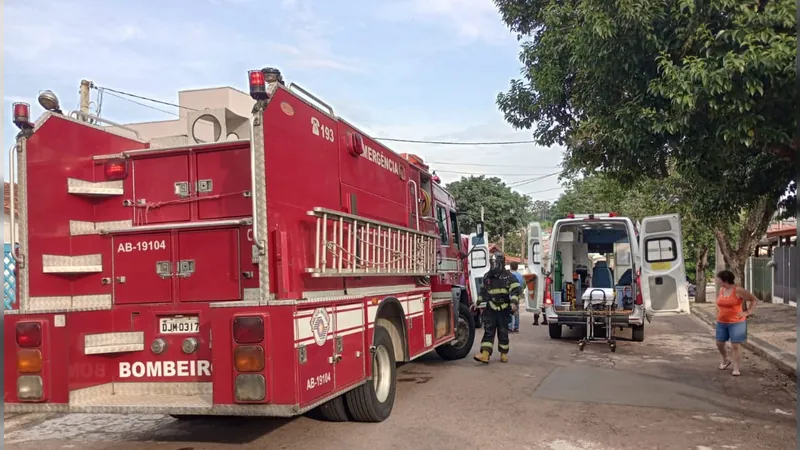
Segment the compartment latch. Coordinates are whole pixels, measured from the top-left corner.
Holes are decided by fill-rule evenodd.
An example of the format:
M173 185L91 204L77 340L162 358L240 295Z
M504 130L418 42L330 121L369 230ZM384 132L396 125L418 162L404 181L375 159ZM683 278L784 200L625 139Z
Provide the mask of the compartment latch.
M156 264L156 272L162 279L171 278L173 275L171 269L171 265L170 261L158 261Z
M196 192L201 193L205 193L212 192L213 190L213 181L210 179L206 179L202 180L198 180L196 183Z
M180 182L174 182L174 191L175 195L182 198L186 198L190 196L189 183L185 181Z
M192 275L195 271L195 260L182 260L178 262L178 276L181 277L186 278Z

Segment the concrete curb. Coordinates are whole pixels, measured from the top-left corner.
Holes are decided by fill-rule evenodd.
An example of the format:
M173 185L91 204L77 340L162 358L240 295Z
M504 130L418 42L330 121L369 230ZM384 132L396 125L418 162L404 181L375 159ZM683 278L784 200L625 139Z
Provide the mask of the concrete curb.
M774 365L782 372L791 377L796 381L797 377L797 357L782 351L776 347L748 333L747 341L742 345L747 349L771 362ZM716 319L713 314L697 309L692 309L692 314L713 329L716 325Z

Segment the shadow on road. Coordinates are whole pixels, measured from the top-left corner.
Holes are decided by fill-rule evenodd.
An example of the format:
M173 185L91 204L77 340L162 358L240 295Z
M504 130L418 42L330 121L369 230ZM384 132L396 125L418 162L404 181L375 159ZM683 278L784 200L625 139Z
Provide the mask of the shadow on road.
M279 429L298 418L285 419L277 418L213 416L175 419L166 415L161 428L140 433L126 437L126 440L142 442L147 441L193 443L206 444L214 443L237 444L244 444L253 442ZM196 450L190 445L184 445L179 450Z

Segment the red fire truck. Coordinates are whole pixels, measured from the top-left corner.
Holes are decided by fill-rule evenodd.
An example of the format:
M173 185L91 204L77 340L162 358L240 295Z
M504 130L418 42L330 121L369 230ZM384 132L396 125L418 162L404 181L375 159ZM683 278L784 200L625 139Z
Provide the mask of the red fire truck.
M249 72L249 89L255 105L249 118L223 108L189 113L187 135L147 140L133 130L82 112L63 113L54 94L45 90L38 99L48 112L32 123L27 103L13 105L14 123L21 129L10 159L16 166L18 188L12 214L18 220L18 303L5 314L5 412L153 413L180 416L208 415L294 416L311 411L330 421L383 421L390 415L395 399L397 362L410 361L433 350L448 361L466 357L476 335L467 289L461 283L463 253L454 200L418 156L398 155L335 115L332 108L295 84L286 85L276 68ZM204 143L193 133L192 121L213 119L214 139Z

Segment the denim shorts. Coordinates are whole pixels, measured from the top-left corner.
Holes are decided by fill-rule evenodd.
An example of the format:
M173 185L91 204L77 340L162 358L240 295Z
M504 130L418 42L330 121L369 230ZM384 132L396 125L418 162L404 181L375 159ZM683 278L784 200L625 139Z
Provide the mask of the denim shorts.
M741 343L746 341L747 333L747 324L746 321L734 323L728 323L716 322L716 341L723 342L729 341L732 343Z

